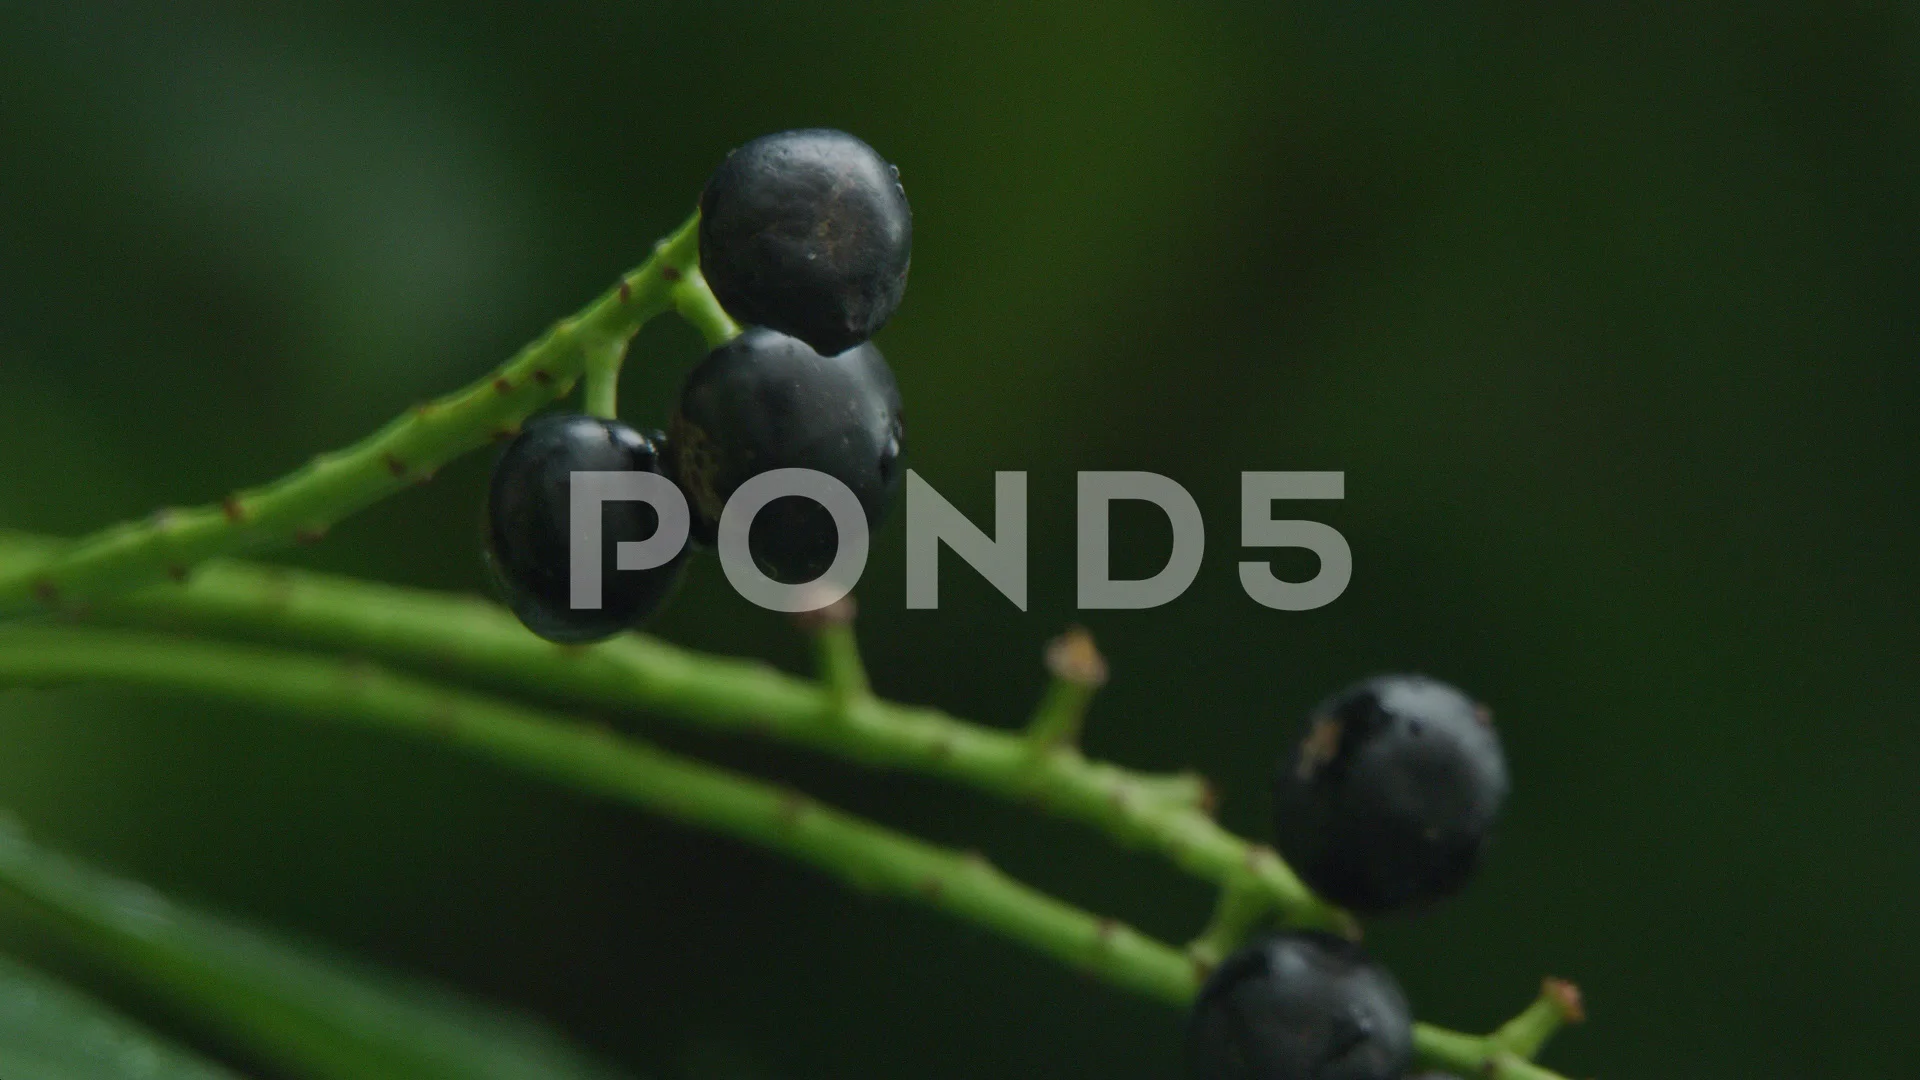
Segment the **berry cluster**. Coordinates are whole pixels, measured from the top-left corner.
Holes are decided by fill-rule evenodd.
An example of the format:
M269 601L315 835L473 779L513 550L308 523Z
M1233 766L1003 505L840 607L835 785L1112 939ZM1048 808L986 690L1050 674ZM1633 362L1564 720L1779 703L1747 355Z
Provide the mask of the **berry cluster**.
M702 272L718 303L746 329L713 350L687 375L667 432L640 433L610 418L554 413L528 422L499 459L491 484L488 517L491 563L514 613L537 635L559 642L593 642L634 626L662 606L686 566L688 549L644 571L619 569L619 546L649 538L664 525L650 502L610 502L600 507L601 606L577 607L571 602L571 487L576 472L647 473L668 478L686 499L692 545L714 545L729 499L754 477L779 469L807 469L832 477L853 492L871 527L883 518L899 486L903 434L901 397L890 369L869 338L883 326L901 300L909 265L912 217L896 171L860 139L817 128L766 136L733 151L712 175L702 195L699 243ZM1326 700L1308 717L1274 778L1275 845L1308 885L1329 900L1365 916L1419 910L1461 889L1478 864L1509 787L1502 750L1487 710L1451 686L1423 676L1370 678ZM1187 1055L1196 1080L1396 1080L1407 1073L1414 1052L1410 1009L1394 977L1352 942L1315 931L1268 933L1237 950L1213 971L1192 1006ZM790 585L826 573L837 550L837 528L827 508L809 499L783 496L761 508L748 532L748 549L763 574Z
M660 523L646 503L607 503L601 516L602 592L599 609L570 604L571 475L580 471L641 471L665 475L687 496L694 543L714 544L727 499L758 474L795 467L827 474L853 491L872 527L878 525L898 490L904 435L900 394L883 356L867 339L884 325L902 298L910 258L911 214L896 170L863 142L843 132L811 128L766 136L734 150L710 177L701 199L699 243L702 274L723 308L747 329L713 351L688 374L667 433L642 434L612 419L565 413L535 419L506 447L492 478L488 516L490 564L512 609L532 632L561 643L597 641L640 623L664 603L685 566L684 555L647 570L617 569L618 544L646 540ZM813 580L828 570L836 549L836 527L825 506L787 496L769 504L753 519L748 548L763 574L790 585Z
M1276 846L1305 881L1324 897L1365 915L1417 910L1461 889L1479 861L1509 787L1503 753L1488 710L1452 686L1423 676L1393 675L1368 679L1333 696L1312 712L1276 772L1274 810ZM1396 1080L1409 1066L1412 1048L1410 1011L1393 976L1352 943L1311 931L1272 934L1240 949L1213 972L1193 1007L1187 1049L1196 1080Z

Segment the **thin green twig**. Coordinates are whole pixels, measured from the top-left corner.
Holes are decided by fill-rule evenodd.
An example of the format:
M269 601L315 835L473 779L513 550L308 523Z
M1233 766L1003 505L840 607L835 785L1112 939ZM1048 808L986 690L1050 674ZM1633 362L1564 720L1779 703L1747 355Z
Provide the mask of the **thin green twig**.
M583 366L582 408L588 415L613 421L618 418L618 382L625 355L627 342L622 339L616 346L586 353Z
M1228 886L1221 889L1213 916L1199 935L1186 946L1186 953L1201 967L1211 970L1248 939L1269 912L1264 899L1243 887Z
M907 768L951 779L1099 827L1122 841L1152 849L1204 880L1259 896L1292 923L1351 933L1351 919L1315 897L1270 848L1248 843L1212 821L1208 786L1193 774L1149 775L1089 759L1072 745L1056 745L1039 754L1024 733L982 727L933 710L858 695L842 704L819 685L752 662L693 653L644 635L629 635L592 647L557 647L526 632L509 613L478 599L362 582L351 579L220 561L204 565L186 585L166 583L97 602L89 619L227 633L351 651L458 673L463 679L578 704L644 711L709 728L763 734L873 765ZM0 533L0 568L31 555L47 541Z
M1045 664L1050 676L1049 683L1025 729L1026 738L1039 750L1044 751L1067 745L1077 745L1093 695L1107 679L1106 663L1085 628L1074 627L1049 643L1045 655Z
M855 887L905 897L956 915L1131 991L1179 1006L1191 1001L1205 967L1188 955L1111 918L1089 913L1007 877L979 855L943 849L785 790L553 714L395 674L367 663L124 631L61 627L19 627L0 632L0 684L41 685L96 680L198 694L445 743L577 789L613 798L695 827L711 829L811 865ZM1564 1019L1578 1019L1564 985L1550 981L1539 1002L1491 1036L1472 1036L1420 1023L1414 1030L1423 1063L1510 1080L1562 1080L1526 1060Z
M826 607L802 614L795 619L813 640L819 684L828 696L830 711L834 720L843 721L856 706L871 697L871 691L853 624L854 602L851 597L843 597Z
M612 384L627 342L645 321L675 307L698 311L705 288L697 275L697 215L657 245L651 257L578 314L562 320L501 367L462 390L410 410L358 444L314 458L307 466L264 486L231 494L217 504L190 509L164 509L146 518L105 528L37 561L0 570L0 613L63 608L150 580L183 575L200 562L216 555L317 538L341 519L432 474L450 460L510 433L532 412L566 394L589 366L595 374L591 406L604 414L613 409Z
M1538 1065L1531 1060L1562 1025L1584 1021L1578 991L1564 980L1546 979L1538 998L1516 1017L1488 1036L1470 1036L1424 1024L1415 1024L1415 1055L1423 1065L1474 1077L1485 1077L1491 1080L1563 1080L1559 1075Z
M742 330L720 305L696 267L692 268L672 291L672 302L677 313L699 331L708 347L714 348L739 335Z

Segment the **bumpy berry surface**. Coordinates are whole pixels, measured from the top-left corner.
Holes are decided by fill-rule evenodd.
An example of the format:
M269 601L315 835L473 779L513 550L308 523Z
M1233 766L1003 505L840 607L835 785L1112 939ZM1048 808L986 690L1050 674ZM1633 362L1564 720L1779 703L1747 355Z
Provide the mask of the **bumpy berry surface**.
M762 137L733 151L713 173L702 194L699 237L701 269L717 300L739 322L774 328L803 339L823 354L840 353L868 339L883 326L901 301L908 272L912 234L910 210L896 170L864 142L841 131L806 128Z
M1280 762L1275 784L1275 838L1278 849L1312 888L1328 899L1365 915L1423 907L1460 889L1478 865L1510 785L1501 745L1486 709L1452 686L1423 676L1389 675L1366 680L1328 699L1311 714L1297 741Z
M1290 932L1257 939L1228 958L1210 977L1195 1001L1188 1026L1188 1060L1193 1080L1397 1080L1408 1066L1412 1052L1411 1011L1395 979L1353 943L1317 932Z
M510 607L531 631L552 641L568 643L597 641L634 626L661 606L678 580L687 553L662 566L642 571L618 570L615 563L617 541L644 541L654 533L659 519L649 503L612 500L602 505L602 608L577 610L570 607L570 474L575 471L662 471L658 442L617 422L576 414L552 414L532 419L504 451L491 478L488 503L489 563Z
M758 326L710 353L689 375L669 429L669 470L688 496L696 539L712 544L725 503L743 482L762 472L784 468L812 469L840 480L859 498L871 529L880 523L899 486L904 435L900 396L892 374L878 350L869 343L834 356L822 356L802 340ZM813 580L830 568L839 536L828 510L809 499L785 496L766 505L755 518L748 540L755 561L770 578L791 584Z

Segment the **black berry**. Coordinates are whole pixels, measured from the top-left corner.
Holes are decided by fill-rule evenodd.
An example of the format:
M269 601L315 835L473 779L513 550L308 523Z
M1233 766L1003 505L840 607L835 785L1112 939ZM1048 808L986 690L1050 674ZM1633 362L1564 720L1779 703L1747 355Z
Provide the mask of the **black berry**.
M597 609L573 608L570 603L570 474L576 471L662 471L657 441L617 422L576 414L551 414L531 420L503 452L491 479L488 504L489 562L511 608L529 629L550 641L576 643L600 640L633 626L660 607L676 583L685 560L685 551L665 565L642 571L620 570L615 564L617 542L648 540L659 523L652 505L641 501L609 501L601 504L602 606Z
M905 287L911 248L911 213L896 170L863 141L834 129L804 129L764 136L734 150L713 173L702 194L699 238L701 269L717 300L738 322L774 328L803 339L824 355L838 354L870 338L898 307Z
M1421 907L1459 890L1477 867L1510 785L1501 746L1486 709L1452 686L1423 676L1389 675L1366 680L1328 699L1311 714L1296 744L1280 763L1275 786L1276 847L1310 886L1329 900L1366 915Z
M1211 976L1198 995L1190 1017L1187 1048L1191 1076L1198 1080L1397 1080L1410 1063L1412 1048L1410 1009L1395 979L1352 942L1316 932L1289 932L1257 939L1228 958Z
M760 472L798 467L824 473L844 483L858 498L871 529L880 523L899 485L904 434L898 388L880 352L869 343L835 356L822 356L802 340L758 326L714 350L689 374L670 425L670 472L689 497L695 538L712 544L725 503L742 484ZM756 563L768 577L790 584L812 581L830 568L839 540L830 512L810 499L788 496L770 501L754 519L748 542Z

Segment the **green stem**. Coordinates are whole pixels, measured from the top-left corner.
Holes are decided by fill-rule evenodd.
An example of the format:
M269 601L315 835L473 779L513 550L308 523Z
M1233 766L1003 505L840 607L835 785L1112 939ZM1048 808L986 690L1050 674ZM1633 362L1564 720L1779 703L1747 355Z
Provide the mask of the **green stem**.
M601 419L614 420L618 418L617 398L620 371L626 355L626 343L623 339L616 347L589 354L584 361L583 407L587 414Z
M1273 911L1267 896L1241 886L1229 886L1222 889L1212 918L1202 933L1187 946L1186 952L1196 963L1209 970L1217 966L1246 940L1252 930Z
M1563 1024L1583 1022L1584 1014L1578 989L1565 980L1550 978L1544 981L1540 995L1527 1009L1489 1036L1489 1040L1510 1053L1523 1058L1533 1058Z
M1498 1047L1487 1037L1464 1034L1417 1023L1414 1028L1416 1061L1424 1067L1445 1070L1462 1076L1495 1080L1564 1080L1559 1075Z
M412 409L354 446L319 456L303 468L269 484L230 495L217 504L191 509L172 509L101 530L39 560L0 572L0 613L66 606L169 575L180 576L210 556L318 537L339 520L411 484L425 480L448 461L514 431L529 414L569 392L591 358L617 354L643 323L675 306L698 306L687 294L707 290L675 288L697 279L697 216L656 246L653 256L578 314L559 322L500 368L460 391ZM611 408L611 393L602 372L590 407Z
M836 719L847 716L857 704L868 699L871 694L853 625L850 620L833 620L825 623L813 632L820 683L827 693Z
M722 308L698 270L694 268L684 272L684 278L672 289L672 302L677 313L701 333L709 349L715 348L739 335L741 329Z
M1050 642L1045 652L1045 664L1050 676L1049 683L1026 728L1026 737L1037 749L1048 750L1065 744L1077 744L1084 724L1085 715L1094 694L1107 679L1107 665L1085 628L1075 627Z
M1025 730L1026 737L1036 749L1045 749L1077 743L1084 721L1084 716L1094 694L1092 687L1054 677L1049 683Z
M571 787L632 804L695 827L713 830L802 861L857 887L917 900L970 921L1134 991L1176 1004L1189 1000L1196 986L1193 964L1176 950L1111 919L1096 916L1016 882L978 856L943 849L775 787L550 714L392 674L363 663L114 631L65 628L17 628L0 633L0 682L35 685L93 679L204 695L446 743Z
M1219 827L1206 812L1211 799L1203 781L1189 774L1153 776L1090 760L1070 745L1037 755L1025 735L967 723L937 711L858 695L839 713L830 690L754 663L693 653L643 635L629 635L588 648L560 648L528 634L509 613L476 599L222 561L205 565L186 585L168 583L100 601L88 615L93 620L234 634L351 651L432 667L484 685L599 707L643 710L706 728L767 735L872 765L908 768L961 782L1010 800L1033 803L1151 849L1212 884L1252 889L1292 923L1352 933L1351 919L1314 896L1270 849L1249 843ZM0 534L0 570L47 541Z
M1484 1076L1499 1080L1559 1080L1557 1075L1534 1064L1531 1060L1562 1025L1583 1020L1578 989L1560 979L1547 979L1538 998L1522 1012L1489 1036L1470 1036L1422 1024L1415 1027L1416 1056L1423 1065L1477 1077Z

